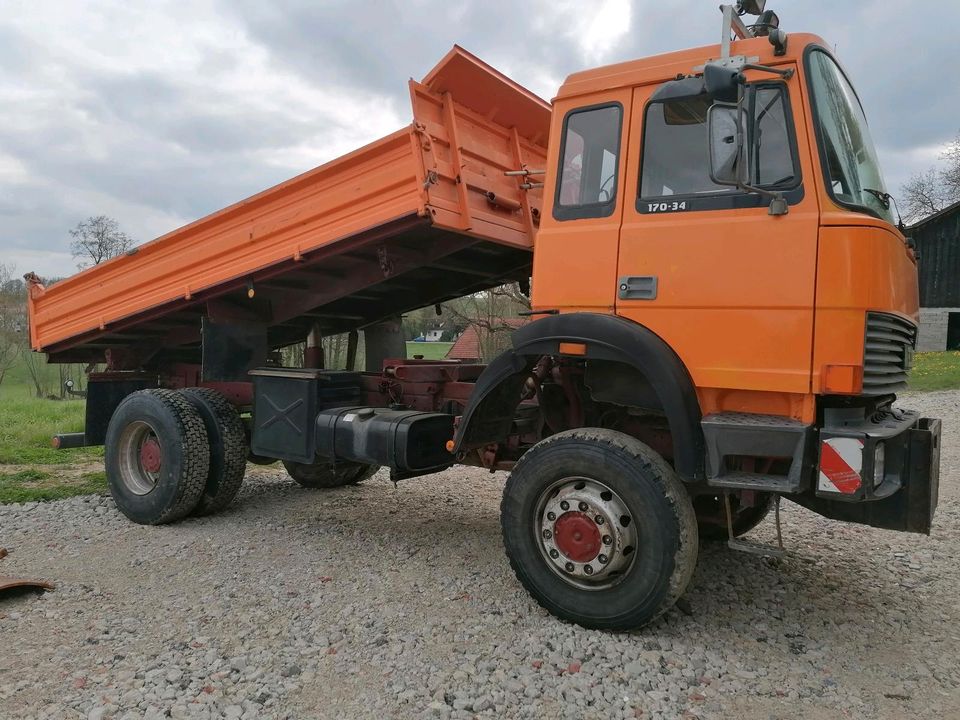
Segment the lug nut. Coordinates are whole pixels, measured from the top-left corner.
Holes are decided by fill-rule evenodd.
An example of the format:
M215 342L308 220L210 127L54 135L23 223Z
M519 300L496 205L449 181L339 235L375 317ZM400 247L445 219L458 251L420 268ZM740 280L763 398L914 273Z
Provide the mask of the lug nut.
M552 548L549 552L551 558L555 559L557 558L559 554L557 550Z
M547 512L547 518L549 521L553 521L557 518L556 517L555 513L551 512Z
M591 575L593 574L593 570L592 566L588 564L584 566L584 571L587 575Z
M569 503L566 501L561 501L560 506L562 510L567 511L569 508Z
M608 545L612 544L612 540L611 536L607 535L602 536L602 541L604 545Z
M567 572L572 572L574 571L574 567L573 563L568 562L565 564L565 568Z
M604 520L603 516L599 515L598 515L594 518L596 525L600 525L604 524Z
M546 529L544 530L543 531L543 536L545 539L549 539L552 537L552 533L550 530Z
M589 508L588 504L585 502L580 502L578 506L580 511L582 512L586 512Z
M599 554L597 560L602 564L606 564L608 561L608 557L604 554Z

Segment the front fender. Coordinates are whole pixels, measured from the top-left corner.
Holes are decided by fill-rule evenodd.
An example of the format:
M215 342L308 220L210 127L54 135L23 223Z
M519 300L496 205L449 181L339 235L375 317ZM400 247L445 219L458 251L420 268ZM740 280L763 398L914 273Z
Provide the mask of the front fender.
M513 347L494 360L479 378L456 432L454 453L464 446L471 447L500 440L507 436L520 395L520 390L538 358L544 355L561 355L559 343L577 343L586 346L585 358L616 361L631 366L643 374L655 390L669 424L674 446L674 464L679 475L690 482L704 479L704 441L700 424L701 414L694 385L679 357L660 337L641 325L617 316L592 313L572 313L548 317L531 323L516 331L512 338Z

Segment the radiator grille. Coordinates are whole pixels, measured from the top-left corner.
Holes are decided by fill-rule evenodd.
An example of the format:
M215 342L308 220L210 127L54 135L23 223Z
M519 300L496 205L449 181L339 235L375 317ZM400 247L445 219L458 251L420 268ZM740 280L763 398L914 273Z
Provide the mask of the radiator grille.
M894 315L879 313L867 313L864 356L863 395L879 395L897 392L906 388L909 370L911 366L916 337L916 326L909 321Z

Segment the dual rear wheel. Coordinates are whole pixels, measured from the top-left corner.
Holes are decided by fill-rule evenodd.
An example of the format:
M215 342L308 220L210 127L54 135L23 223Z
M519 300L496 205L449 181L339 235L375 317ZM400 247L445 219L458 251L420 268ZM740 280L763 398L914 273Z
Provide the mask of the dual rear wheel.
M242 484L246 463L246 444L242 420L236 410L222 395L211 389L192 388L187 390L150 389L131 394L120 403L110 420L105 443L105 464L110 491L119 509L134 522L153 525L173 522L189 515L208 515L223 509L232 501Z

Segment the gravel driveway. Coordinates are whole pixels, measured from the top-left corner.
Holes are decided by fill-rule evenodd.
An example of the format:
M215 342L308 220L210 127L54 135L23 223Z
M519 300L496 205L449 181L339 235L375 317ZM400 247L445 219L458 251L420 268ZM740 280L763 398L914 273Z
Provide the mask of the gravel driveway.
M783 560L764 559L704 544L693 585L679 608L637 634L606 634L560 623L539 608L517 584L502 553L497 512L504 476L464 468L394 486L382 475L358 487L329 491L302 490L275 468L253 468L238 501L224 514L157 528L136 526L119 515L108 497L86 497L53 503L0 507L0 544L12 552L0 565L3 573L46 577L58 583L56 592L0 598L0 718L439 717L960 718L960 392L915 395L902 403L944 419L941 500L932 537L906 535L828 521L787 502L784 507L785 541L795 554ZM772 540L769 520L753 536Z

